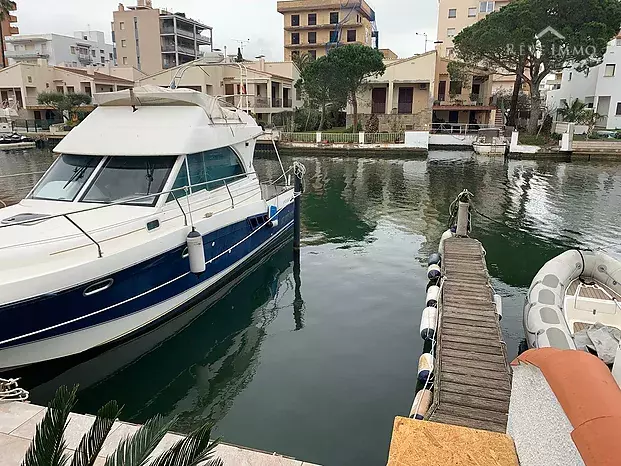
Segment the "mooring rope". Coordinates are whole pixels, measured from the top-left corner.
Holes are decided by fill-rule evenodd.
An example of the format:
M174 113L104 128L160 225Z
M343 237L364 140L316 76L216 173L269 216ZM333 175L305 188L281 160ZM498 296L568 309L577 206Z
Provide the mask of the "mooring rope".
M29 392L22 388L18 386L18 379L6 379L0 378L0 401L26 401L29 396Z

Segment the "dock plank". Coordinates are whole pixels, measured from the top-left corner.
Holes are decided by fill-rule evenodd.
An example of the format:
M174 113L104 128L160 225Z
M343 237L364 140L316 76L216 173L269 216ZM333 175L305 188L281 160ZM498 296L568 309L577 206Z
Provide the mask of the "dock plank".
M428 418L433 421L505 433L508 414L511 385L510 367L507 362L505 349L499 324L482 247L478 241L470 238L452 238L445 241L442 268L444 280L439 307L438 339L436 349L436 369L433 405Z

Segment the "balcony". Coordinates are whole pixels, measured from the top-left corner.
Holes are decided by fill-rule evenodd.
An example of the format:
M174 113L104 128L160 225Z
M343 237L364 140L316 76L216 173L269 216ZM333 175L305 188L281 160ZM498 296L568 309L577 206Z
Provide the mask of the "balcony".
M49 58L49 54L41 52L33 51L5 51L6 58L19 59L34 59L45 58L45 59Z
M284 103L283 107L288 108L292 108L293 104L292 103L292 99L284 99Z
M276 98L272 98L272 107L275 108L281 108L283 107L282 103L283 105L282 99Z

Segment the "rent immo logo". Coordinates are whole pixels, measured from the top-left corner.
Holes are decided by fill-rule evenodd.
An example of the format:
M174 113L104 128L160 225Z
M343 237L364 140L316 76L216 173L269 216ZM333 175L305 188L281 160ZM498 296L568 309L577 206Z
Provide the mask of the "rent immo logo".
M551 34L557 38L562 40L566 37L557 31L557 30L550 26L548 26L536 35L536 39L540 40L547 35Z

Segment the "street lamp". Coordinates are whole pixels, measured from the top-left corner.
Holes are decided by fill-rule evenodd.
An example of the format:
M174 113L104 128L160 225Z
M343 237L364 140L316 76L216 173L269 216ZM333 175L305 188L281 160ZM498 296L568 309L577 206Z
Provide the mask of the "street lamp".
M415 34L418 36L424 36L424 48L425 54L427 51L427 43L430 42L431 42L428 38L428 34L426 33L422 33L416 32Z

